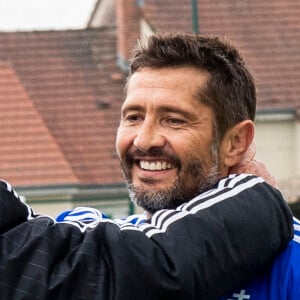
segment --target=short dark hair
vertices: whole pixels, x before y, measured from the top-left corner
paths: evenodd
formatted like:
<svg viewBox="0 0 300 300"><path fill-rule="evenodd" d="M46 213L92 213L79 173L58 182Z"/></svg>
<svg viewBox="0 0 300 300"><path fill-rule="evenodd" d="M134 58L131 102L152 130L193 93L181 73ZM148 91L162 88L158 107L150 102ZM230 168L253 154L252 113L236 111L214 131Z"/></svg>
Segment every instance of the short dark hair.
<svg viewBox="0 0 300 300"><path fill-rule="evenodd" d="M237 49L227 41L221 39L217 37L207 37L196 34L177 33L179 34L160 34L151 36L143 42L139 42L134 50L130 65L130 75L144 67L155 68L189 66L195 67L207 72L209 74L206 86L199 91L199 98L201 102L208 105L213 108L215 115L217 129L219 138L222 138L227 129L244 120L249 119L254 120L256 107L256 92L254 80Z"/></svg>

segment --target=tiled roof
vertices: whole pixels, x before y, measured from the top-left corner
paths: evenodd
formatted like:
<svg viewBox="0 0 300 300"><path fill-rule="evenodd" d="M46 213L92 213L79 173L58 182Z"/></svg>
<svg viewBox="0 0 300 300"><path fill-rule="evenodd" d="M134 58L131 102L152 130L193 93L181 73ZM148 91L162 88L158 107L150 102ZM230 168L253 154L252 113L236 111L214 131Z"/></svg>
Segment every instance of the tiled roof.
<svg viewBox="0 0 300 300"><path fill-rule="evenodd" d="M78 181L75 175L60 150L54 139L34 106L16 73L10 66L0 62L0 105L1 115L0 122L1 134L0 157L0 172L2 177L8 180L13 180L16 184L21 185L31 182L31 184L47 184L52 183L54 178L57 182L70 183L77 183Z"/></svg>
<svg viewBox="0 0 300 300"><path fill-rule="evenodd" d="M178 31L183 32L193 32L192 19L192 9L191 0L168 0L164 1L154 0L142 1L145 3L141 7L142 14L145 19L155 32L174 32Z"/></svg>
<svg viewBox="0 0 300 300"><path fill-rule="evenodd" d="M198 8L199 30L202 34L226 36L240 48L247 64L256 78L258 91L258 110L267 109L275 109L300 108L300 6L300 1L296 0L260 1L261 0L241 1L224 0L220 1L198 0ZM155 0L146 0L142 6L143 14L154 30L158 32L167 31L184 31L193 32L191 0L167 0L163 1Z"/></svg>
<svg viewBox="0 0 300 300"><path fill-rule="evenodd" d="M89 184L102 184L123 182L118 162L115 155L114 144L115 131L119 120L119 108L122 101L123 77L116 65L115 29L64 31L0 33L0 59L1 63L0 96L2 135L0 147L0 175L17 185L66 184L70 183Z"/></svg>
<svg viewBox="0 0 300 300"><path fill-rule="evenodd" d="M124 77L117 65L116 30L113 26L81 30L0 33L0 104L2 115L0 120L2 135L0 147L0 176L6 178L16 186L70 184L101 184L122 183L123 179L115 153L115 133L119 120L119 113L124 82ZM224 0L220 1L198 0L199 30L204 34L226 36L241 49L246 61L256 78L258 90L258 110L300 108L300 4L299 0L257 1L238 1ZM155 31L180 31L193 32L191 0L148 0L138 2L144 17Z"/></svg>

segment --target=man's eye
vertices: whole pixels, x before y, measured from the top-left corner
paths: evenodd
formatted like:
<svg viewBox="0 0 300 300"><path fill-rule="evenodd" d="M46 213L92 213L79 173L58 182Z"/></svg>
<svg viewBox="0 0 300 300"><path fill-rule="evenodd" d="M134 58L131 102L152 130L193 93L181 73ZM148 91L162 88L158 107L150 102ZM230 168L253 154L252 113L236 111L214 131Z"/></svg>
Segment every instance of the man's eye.
<svg viewBox="0 0 300 300"><path fill-rule="evenodd" d="M140 115L136 114L132 114L125 116L124 120L127 122L132 122L132 123L141 121L144 118Z"/></svg>
<svg viewBox="0 0 300 300"><path fill-rule="evenodd" d="M173 125L181 125L186 123L185 120L177 118L167 118L166 121L168 124Z"/></svg>

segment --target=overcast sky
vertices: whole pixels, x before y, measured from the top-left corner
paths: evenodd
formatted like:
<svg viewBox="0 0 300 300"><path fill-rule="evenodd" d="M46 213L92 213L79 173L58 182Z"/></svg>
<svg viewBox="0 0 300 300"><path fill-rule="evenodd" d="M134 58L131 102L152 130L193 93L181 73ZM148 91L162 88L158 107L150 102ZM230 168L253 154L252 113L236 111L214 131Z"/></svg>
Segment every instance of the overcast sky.
<svg viewBox="0 0 300 300"><path fill-rule="evenodd" d="M19 31L30 30L63 29L81 28L85 26L94 7L96 0L0 0L0 31Z"/></svg>

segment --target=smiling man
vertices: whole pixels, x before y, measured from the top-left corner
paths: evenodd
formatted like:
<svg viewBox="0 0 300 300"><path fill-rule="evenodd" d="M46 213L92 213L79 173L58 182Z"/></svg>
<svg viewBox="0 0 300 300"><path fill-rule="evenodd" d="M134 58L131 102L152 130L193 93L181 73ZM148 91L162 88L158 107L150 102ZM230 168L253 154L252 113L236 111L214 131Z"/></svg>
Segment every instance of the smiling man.
<svg viewBox="0 0 300 300"><path fill-rule="evenodd" d="M186 35L153 36L144 46L137 47L131 66L131 74L128 79L120 126L118 131L116 144L123 172L127 182L132 200L145 209L150 215L161 209L173 209L211 188L222 178L226 178L229 173L242 170L243 158L251 148L254 135L254 124L256 97L254 81L238 52L232 46L217 39ZM295 235L294 239L270 267L265 269L251 284L245 285L224 299L288 300L300 298L300 269L299 265L300 255L300 222L294 218ZM257 197L256 186L251 186L250 191L249 197ZM246 163L244 171L250 170Z"/></svg>
<svg viewBox="0 0 300 300"><path fill-rule="evenodd" d="M177 53L168 52L168 39L154 39L149 42L149 48L144 48L135 54L132 65L132 73L128 80L120 127L118 131L116 144L122 167L133 200L151 213L164 208L175 208L180 204L213 186L219 179L228 175L229 169L238 164L252 142L254 134L255 89L252 77L234 48L227 47L215 39L178 39ZM199 53L187 50L188 47L192 47L198 44ZM231 51L231 60L223 55L222 51ZM240 85L239 90L231 88L236 84ZM177 43L169 39L170 43Z"/></svg>
<svg viewBox="0 0 300 300"><path fill-rule="evenodd" d="M117 136L117 147L123 170L128 183L131 194L136 203L151 213L164 208L175 208L182 203L215 184L220 176L226 176L229 172L219 168L217 146L215 138L214 117L212 109L198 100L197 90L206 84L207 74L199 72L195 67L173 67L157 69L145 68L131 76L127 87L126 98L122 110L122 117Z"/></svg>
<svg viewBox="0 0 300 300"><path fill-rule="evenodd" d="M280 193L261 178L250 174L228 174L243 163L254 136L255 90L252 78L237 51L229 45L216 39L192 35L158 36L150 37L147 44L138 46L134 54L126 89L126 94L116 141L116 146L131 198L148 212L142 223L129 218L125 223L104 219L95 210L96 218L76 219L63 218L58 222L46 216L36 215L17 195L8 183L0 180L0 299L119 299L165 299L214 300L241 286L268 267L273 259L284 249L293 236L291 212ZM249 295L248 289L243 288L244 294L237 291L233 295Z"/></svg>

